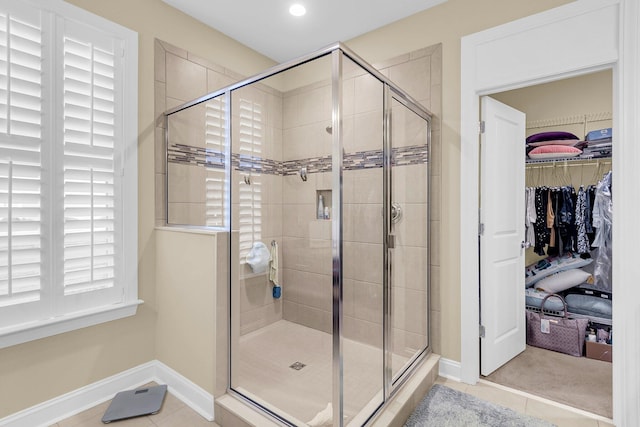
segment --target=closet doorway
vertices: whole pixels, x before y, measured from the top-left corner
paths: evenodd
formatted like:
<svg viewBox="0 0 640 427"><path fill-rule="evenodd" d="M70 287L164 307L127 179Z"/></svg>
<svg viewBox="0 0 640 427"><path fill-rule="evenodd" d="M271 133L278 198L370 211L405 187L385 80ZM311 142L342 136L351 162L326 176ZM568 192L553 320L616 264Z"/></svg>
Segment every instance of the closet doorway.
<svg viewBox="0 0 640 427"><path fill-rule="evenodd" d="M595 359L593 354L577 357L524 345L525 310L537 310L542 296L532 278L528 277L525 303L525 266L540 265L545 266L554 260L576 260L576 268L564 277L586 276L594 273L594 264L600 261L598 250L590 247L581 251L574 245L571 250L560 250L563 255L558 259L558 248L536 245L525 236L525 188L565 189L576 197L579 191L596 185L612 168L610 148L616 144L592 143L591 148L577 141L565 147L582 147L583 153L576 155L575 150L561 149L567 153L550 159L535 159L535 152L525 157L525 137L554 132L574 135L582 142L590 132L613 128L612 74L610 69L576 77L495 94L481 99L484 120L487 111L491 111L482 139L481 158L481 272L481 325L493 324L481 341L481 378L593 413L608 419L613 418L612 397L612 363ZM585 283L561 282L555 290L571 302L568 311L572 317L587 318L592 329L612 330L610 269L607 278L598 270L596 286L591 287ZM548 147L546 143L532 144ZM514 247L509 251L501 246ZM568 249L572 244L563 243Z"/></svg>

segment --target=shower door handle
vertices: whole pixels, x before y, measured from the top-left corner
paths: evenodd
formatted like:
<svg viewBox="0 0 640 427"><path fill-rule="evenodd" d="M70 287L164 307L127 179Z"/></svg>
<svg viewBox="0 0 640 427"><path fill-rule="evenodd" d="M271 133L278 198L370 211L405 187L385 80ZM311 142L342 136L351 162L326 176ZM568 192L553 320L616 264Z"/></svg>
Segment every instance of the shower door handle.
<svg viewBox="0 0 640 427"><path fill-rule="evenodd" d="M396 238L397 237L393 234L389 234L388 236L387 243L389 249L391 249L395 248Z"/></svg>

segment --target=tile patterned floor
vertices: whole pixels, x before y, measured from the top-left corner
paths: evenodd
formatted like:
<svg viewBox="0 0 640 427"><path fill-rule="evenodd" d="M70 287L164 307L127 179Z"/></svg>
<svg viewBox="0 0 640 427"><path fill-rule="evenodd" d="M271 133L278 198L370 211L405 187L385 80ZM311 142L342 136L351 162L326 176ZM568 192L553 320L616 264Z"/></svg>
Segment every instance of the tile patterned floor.
<svg viewBox="0 0 640 427"><path fill-rule="evenodd" d="M102 423L101 419L110 404L110 400L78 414L52 425L51 427L103 427L108 425L115 427L142 427L146 426L155 427L221 427L213 422L209 422L185 404L170 393L167 393L161 411L154 415L139 417L106 424Z"/></svg>
<svg viewBox="0 0 640 427"><path fill-rule="evenodd" d="M494 403L508 407L518 412L537 417L553 423L560 427L614 427L611 423L599 419L591 418L582 414L502 389L486 383L479 383L473 386L439 377L436 382ZM199 427L224 427L212 422L207 421L189 407L168 392L162 409L159 414L121 421L111 424L115 427L136 427L140 426L175 427ZM52 425L51 427L105 427L101 419L110 402L106 402L95 407Z"/></svg>

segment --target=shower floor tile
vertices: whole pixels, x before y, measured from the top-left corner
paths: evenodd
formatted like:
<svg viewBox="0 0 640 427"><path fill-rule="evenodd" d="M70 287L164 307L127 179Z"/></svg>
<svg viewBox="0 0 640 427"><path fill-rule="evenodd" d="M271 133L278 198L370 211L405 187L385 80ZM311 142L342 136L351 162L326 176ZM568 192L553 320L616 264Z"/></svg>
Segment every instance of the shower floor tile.
<svg viewBox="0 0 640 427"><path fill-rule="evenodd" d="M302 422L308 422L319 412L325 409L332 398L333 373L332 368L332 335L285 320L281 320L270 325L241 337L239 343L239 355L234 355L239 364L238 369L234 369L233 389L239 390L269 407L285 413ZM382 365L382 349L347 339L343 339L344 413L348 421L375 397L381 395L383 370ZM399 368L406 363L407 359L393 355L394 368ZM293 365L301 369L292 369Z"/></svg>

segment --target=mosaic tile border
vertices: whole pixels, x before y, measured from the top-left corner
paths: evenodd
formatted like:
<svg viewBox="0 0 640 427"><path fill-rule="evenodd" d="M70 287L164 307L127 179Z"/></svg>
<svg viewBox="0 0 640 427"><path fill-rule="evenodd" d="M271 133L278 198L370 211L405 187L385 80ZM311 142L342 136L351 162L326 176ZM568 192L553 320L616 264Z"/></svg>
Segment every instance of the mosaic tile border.
<svg viewBox="0 0 640 427"><path fill-rule="evenodd" d="M238 154L232 154L232 167L236 170L244 172L255 172L273 175L286 176L298 174L301 168L306 167L308 174L332 171L331 156L326 156L287 161L278 161L254 156ZM210 149L179 144L174 144L169 147L168 154L168 162L173 163L219 169L224 169L226 156L224 153ZM355 170L377 168L383 167L383 150L369 150L345 154L343 161L344 170ZM391 160L392 166L404 166L428 163L428 145L416 145L404 147L392 148Z"/></svg>

